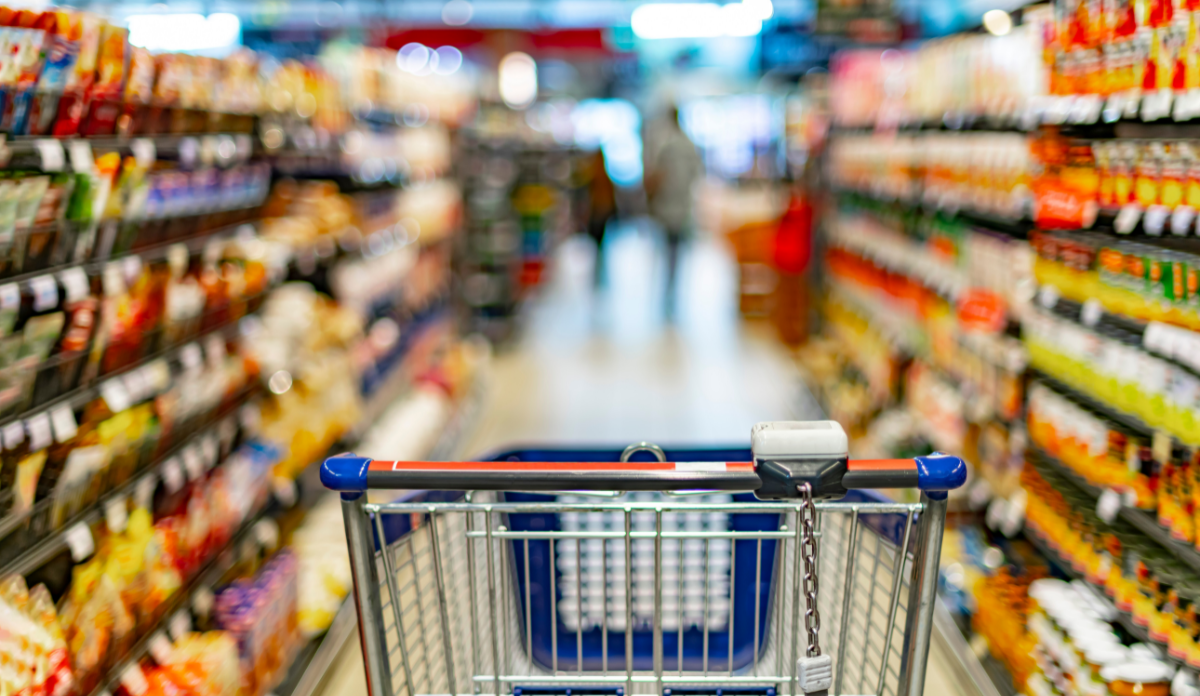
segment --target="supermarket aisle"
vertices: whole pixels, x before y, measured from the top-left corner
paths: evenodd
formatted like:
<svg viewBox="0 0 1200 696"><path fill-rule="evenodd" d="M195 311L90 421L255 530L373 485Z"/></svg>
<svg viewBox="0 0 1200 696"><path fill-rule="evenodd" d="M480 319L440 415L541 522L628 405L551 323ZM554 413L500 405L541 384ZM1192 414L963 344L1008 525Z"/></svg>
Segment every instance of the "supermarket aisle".
<svg viewBox="0 0 1200 696"><path fill-rule="evenodd" d="M572 240L559 249L551 282L531 309L522 340L496 357L484 410L474 436L460 453L469 457L534 444L622 446L637 441L690 445L747 443L750 427L759 420L820 417L795 408L805 402L793 362L768 328L743 324L737 317L733 262L717 242L698 239L682 262L677 320L666 323L662 303L665 280L662 248L653 237L628 228L610 239L607 262L613 274L606 290L594 294L591 280L592 248L589 241ZM331 672L321 696L359 696L366 688L357 637L349 641ZM936 647L931 656L926 693L956 694L949 657Z"/></svg>

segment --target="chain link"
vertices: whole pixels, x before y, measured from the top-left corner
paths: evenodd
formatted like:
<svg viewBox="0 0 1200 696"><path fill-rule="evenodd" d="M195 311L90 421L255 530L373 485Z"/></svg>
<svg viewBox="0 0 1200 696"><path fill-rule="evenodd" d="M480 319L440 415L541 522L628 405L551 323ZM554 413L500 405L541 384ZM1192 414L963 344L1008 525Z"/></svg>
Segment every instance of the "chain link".
<svg viewBox="0 0 1200 696"><path fill-rule="evenodd" d="M806 602L805 627L808 643L806 656L813 657L821 655L818 637L820 626L820 615L817 604L819 587L817 573L817 541L815 536L816 510L813 500L811 484L805 483L798 487L802 497L801 516L801 546L800 550L803 566L803 590Z"/></svg>

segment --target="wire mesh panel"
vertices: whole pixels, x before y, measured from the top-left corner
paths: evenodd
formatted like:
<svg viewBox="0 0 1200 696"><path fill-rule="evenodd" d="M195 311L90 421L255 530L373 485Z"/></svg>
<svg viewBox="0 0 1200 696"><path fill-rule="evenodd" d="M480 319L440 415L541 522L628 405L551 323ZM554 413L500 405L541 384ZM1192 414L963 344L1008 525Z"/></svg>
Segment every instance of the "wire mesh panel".
<svg viewBox="0 0 1200 696"><path fill-rule="evenodd" d="M807 651L798 539L799 505L735 500L726 494L701 500L641 494L610 500L510 495L503 499L476 497L471 503L406 503L361 506L373 519L375 538L388 540L375 555L377 586L391 692L398 695L532 692L532 687L614 687L629 693L663 693L663 689L753 687L795 694L796 661ZM919 504L848 502L818 504L820 649L834 658L834 694L901 694L905 658L908 599L914 565L906 552ZM406 517L412 529L401 535L384 534L388 516Z"/></svg>

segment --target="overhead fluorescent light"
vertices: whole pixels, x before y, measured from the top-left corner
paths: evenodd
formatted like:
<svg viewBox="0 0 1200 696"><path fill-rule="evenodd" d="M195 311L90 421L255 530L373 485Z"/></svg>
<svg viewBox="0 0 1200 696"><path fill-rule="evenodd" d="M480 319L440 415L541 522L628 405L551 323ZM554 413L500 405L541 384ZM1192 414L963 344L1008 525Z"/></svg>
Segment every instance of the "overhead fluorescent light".
<svg viewBox="0 0 1200 696"><path fill-rule="evenodd" d="M1007 12L1001 9L993 9L983 14L982 22L985 29L994 36L1003 36L1009 34L1013 28L1013 21L1011 15Z"/></svg>
<svg viewBox="0 0 1200 696"><path fill-rule="evenodd" d="M631 26L636 36L643 39L708 38L726 36L753 36L761 33L764 8L760 0L754 0L750 5L741 2L722 5L711 3L652 3L641 5L634 10L631 17Z"/></svg>
<svg viewBox="0 0 1200 696"><path fill-rule="evenodd" d="M450 0L443 6L441 14L442 20L445 24L453 26L461 26L467 24L471 19L474 13L474 9L471 3L467 0Z"/></svg>
<svg viewBox="0 0 1200 696"><path fill-rule="evenodd" d="M130 15L127 19L129 31L129 40L132 45L152 50L179 52L208 51L227 48L239 45L241 25L238 16L230 13L216 13L206 16L190 13L175 14L146 14Z"/></svg>
<svg viewBox="0 0 1200 696"><path fill-rule="evenodd" d="M519 52L508 53L500 62L498 69L498 86L501 98L512 109L523 109L529 106L536 100L538 93L538 83L536 62L529 55Z"/></svg>

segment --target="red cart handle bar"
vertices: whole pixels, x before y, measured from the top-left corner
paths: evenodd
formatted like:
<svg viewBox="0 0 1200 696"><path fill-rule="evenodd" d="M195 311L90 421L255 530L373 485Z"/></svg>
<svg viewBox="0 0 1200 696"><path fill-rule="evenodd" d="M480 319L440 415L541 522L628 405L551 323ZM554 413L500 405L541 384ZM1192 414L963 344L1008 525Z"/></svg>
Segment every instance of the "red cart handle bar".
<svg viewBox="0 0 1200 696"><path fill-rule="evenodd" d="M798 495L797 486L805 482L813 486L814 497L836 497L851 489L884 488L918 488L933 497L944 498L946 491L962 486L966 478L966 465L960 458L937 453L913 459L848 461L844 456L749 462L535 462L513 461L471 462L426 462L373 460L349 454L328 458L320 470L323 484L351 500L367 489L557 491L575 490L664 491L703 490L752 491L764 499L792 498Z"/></svg>

